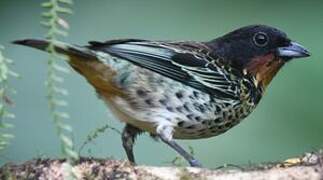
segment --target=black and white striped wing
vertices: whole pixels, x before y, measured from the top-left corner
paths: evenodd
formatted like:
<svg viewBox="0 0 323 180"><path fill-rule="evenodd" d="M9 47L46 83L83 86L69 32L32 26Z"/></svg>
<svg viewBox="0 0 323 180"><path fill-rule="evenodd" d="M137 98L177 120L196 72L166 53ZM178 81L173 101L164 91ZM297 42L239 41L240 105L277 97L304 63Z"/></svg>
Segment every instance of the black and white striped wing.
<svg viewBox="0 0 323 180"><path fill-rule="evenodd" d="M186 43L172 43L136 40L127 41L118 43L96 43L89 47L95 50L106 52L112 55L129 61L139 66L150 70L177 81L213 95L220 96L223 98L237 98L238 85L237 82L231 79L229 74L226 69L219 67L216 63L216 59L212 59L208 54L207 48L198 43L190 42Z"/></svg>

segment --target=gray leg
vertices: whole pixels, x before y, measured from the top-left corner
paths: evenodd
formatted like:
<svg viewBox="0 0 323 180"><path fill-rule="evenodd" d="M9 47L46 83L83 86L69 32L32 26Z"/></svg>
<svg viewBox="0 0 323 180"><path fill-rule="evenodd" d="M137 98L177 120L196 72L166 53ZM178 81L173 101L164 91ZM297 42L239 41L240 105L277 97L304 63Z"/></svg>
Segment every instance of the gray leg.
<svg viewBox="0 0 323 180"><path fill-rule="evenodd" d="M183 157L185 158L192 167L202 167L202 164L197 160L190 154L185 151L182 147L173 140L171 138L171 140L164 135L165 134L160 134L159 136L162 141L167 144L176 151Z"/></svg>
<svg viewBox="0 0 323 180"><path fill-rule="evenodd" d="M142 132L141 130L131 125L127 124L123 130L122 135L122 143L127 155L129 161L135 164L135 160L133 152L133 147L135 140L136 136Z"/></svg>

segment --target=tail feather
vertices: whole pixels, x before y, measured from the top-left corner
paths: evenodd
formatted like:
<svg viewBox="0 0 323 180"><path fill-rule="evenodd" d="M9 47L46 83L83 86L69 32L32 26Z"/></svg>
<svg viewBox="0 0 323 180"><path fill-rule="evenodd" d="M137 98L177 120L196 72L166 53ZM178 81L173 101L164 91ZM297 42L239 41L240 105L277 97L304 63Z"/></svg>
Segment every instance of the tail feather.
<svg viewBox="0 0 323 180"><path fill-rule="evenodd" d="M88 49L84 47L70 44L64 43L59 41L55 41L54 43L54 47L55 49L58 53L70 56L79 56L84 58L85 59L92 59L96 57L96 55ZM22 40L18 40L11 42L14 44L22 45L35 48L40 50L47 51L47 47L49 46L49 42L48 40L36 39L24 39Z"/></svg>
<svg viewBox="0 0 323 180"><path fill-rule="evenodd" d="M98 93L106 97L110 96L119 95L121 91L119 90L118 86L114 83L113 79L116 74L116 69L109 64L102 61L102 59L98 58L94 50L90 50L85 46L79 46L57 41L54 43L54 47L57 52L68 56L69 60L68 62L71 66L74 69L86 78L89 83L93 85ZM49 44L48 40L30 39L26 39L22 40L17 40L12 43L27 46L46 51Z"/></svg>

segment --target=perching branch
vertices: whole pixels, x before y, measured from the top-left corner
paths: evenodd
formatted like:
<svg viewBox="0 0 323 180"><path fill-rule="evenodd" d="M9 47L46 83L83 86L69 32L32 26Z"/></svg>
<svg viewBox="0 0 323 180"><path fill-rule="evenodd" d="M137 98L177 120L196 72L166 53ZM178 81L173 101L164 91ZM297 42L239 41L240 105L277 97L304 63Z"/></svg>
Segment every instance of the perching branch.
<svg viewBox="0 0 323 180"><path fill-rule="evenodd" d="M296 180L319 180L323 179L323 168L322 161L323 159L322 152L317 153L309 153L299 158L290 159L282 163L274 163L239 169L217 169L215 170L207 169L176 167L163 167L141 166L133 166L129 163L125 161L109 160L85 158L81 158L79 162L72 169L77 179L163 179L172 180L207 179L226 180L230 179L249 180L267 179L271 180L282 179L287 180L291 179ZM66 162L63 160L57 160L39 159L37 160L28 161L22 164L18 165L7 164L0 169L0 179L53 179L58 180L63 178L65 172L62 167Z"/></svg>

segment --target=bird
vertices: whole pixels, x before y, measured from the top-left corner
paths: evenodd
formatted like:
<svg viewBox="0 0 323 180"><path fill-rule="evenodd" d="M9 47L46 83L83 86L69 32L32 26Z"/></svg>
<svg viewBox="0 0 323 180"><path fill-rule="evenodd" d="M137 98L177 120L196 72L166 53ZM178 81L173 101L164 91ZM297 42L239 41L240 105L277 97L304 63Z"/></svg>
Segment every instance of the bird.
<svg viewBox="0 0 323 180"><path fill-rule="evenodd" d="M55 41L54 45L56 52L68 56L67 62L73 69L84 77L94 88L98 95L105 103L114 115L125 125L121 135L122 145L129 161L136 164L133 150L136 138L139 134L146 132L165 143L180 155L193 167L202 167L201 163L177 143L176 139L194 139L209 138L222 134L241 122L255 109L269 84L281 68L293 59L311 56L306 48L289 38L286 33L276 28L266 25L256 24L242 27L209 41L173 41L130 39L120 39L104 41L89 41L87 45L76 45L59 41ZM31 47L46 51L50 41L41 39L21 39L12 43Z"/></svg>

